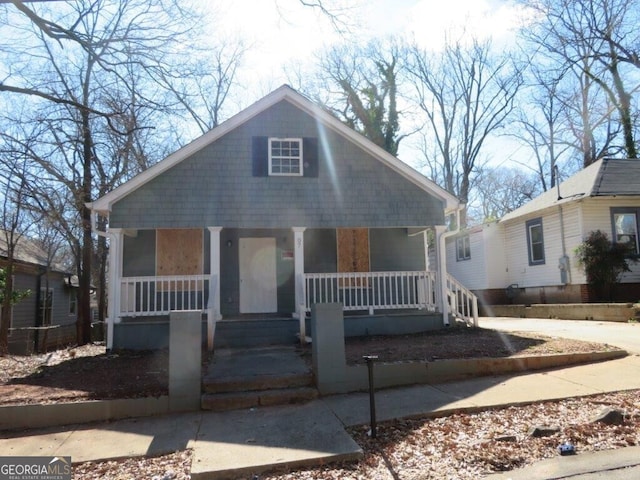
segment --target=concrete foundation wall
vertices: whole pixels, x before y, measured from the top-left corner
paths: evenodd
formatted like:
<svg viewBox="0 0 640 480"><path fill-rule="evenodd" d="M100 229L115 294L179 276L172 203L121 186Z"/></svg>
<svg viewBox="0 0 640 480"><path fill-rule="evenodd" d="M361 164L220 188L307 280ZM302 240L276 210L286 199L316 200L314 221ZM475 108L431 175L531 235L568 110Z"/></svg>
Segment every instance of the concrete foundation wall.
<svg viewBox="0 0 640 480"><path fill-rule="evenodd" d="M126 319L119 323L114 324L114 332L113 349L140 350L152 350L169 348L170 326L169 317L155 317L144 319ZM201 317L202 339L206 338L207 322Z"/></svg>
<svg viewBox="0 0 640 480"><path fill-rule="evenodd" d="M384 335L402 335L418 333L429 331L438 330L443 328L442 315L422 312L399 314L398 313L380 314L373 316L346 316L344 319L344 336L349 337Z"/></svg>
<svg viewBox="0 0 640 480"><path fill-rule="evenodd" d="M0 407L0 430L30 429L65 425L78 423L101 422L118 419L166 414L169 410L169 400L167 396L154 398L150 397L135 399L123 399L54 404L44 404L5 406Z"/></svg>
<svg viewBox="0 0 640 480"><path fill-rule="evenodd" d="M201 315L200 311L171 312L170 318L169 380L169 407L172 412L199 410L201 401L202 338Z"/></svg>
<svg viewBox="0 0 640 480"><path fill-rule="evenodd" d="M563 365L583 363L625 357L626 352L617 350L609 352L598 352L578 354L563 354L544 356L493 358L485 358L415 362L375 363L373 367L374 383L376 388L385 388L405 385L442 382L480 376L550 368ZM318 390L324 395L368 390L368 369L366 364L347 365L344 337L345 321L340 304L319 304L312 308L311 323L313 340L312 347L312 364Z"/></svg>
<svg viewBox="0 0 640 480"><path fill-rule="evenodd" d="M484 306L480 308L480 316L527 318L553 318L573 320L591 320L625 322L636 318L636 312L640 311L640 304L623 303L619 304L587 304L578 303L574 304L544 304L522 305L498 305Z"/></svg>

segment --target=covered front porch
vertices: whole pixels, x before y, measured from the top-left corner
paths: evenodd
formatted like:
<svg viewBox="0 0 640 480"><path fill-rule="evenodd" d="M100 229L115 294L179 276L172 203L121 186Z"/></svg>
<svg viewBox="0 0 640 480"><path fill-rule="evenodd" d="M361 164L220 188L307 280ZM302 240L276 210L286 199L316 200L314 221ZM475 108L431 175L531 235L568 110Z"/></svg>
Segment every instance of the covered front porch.
<svg viewBox="0 0 640 480"><path fill-rule="evenodd" d="M454 317L474 325L477 321L477 302L475 296L451 276L439 274L440 260L437 249L434 265L430 265L426 231L414 233L403 228L403 235L412 237L411 244L421 244L424 269L379 271L375 267L380 264L393 265L398 254L392 240L398 231L368 233L372 246L370 271L354 272L319 272L315 270L337 269L337 258L319 261L315 258L322 252L317 245L321 239L326 251L335 250L334 231L311 232L304 228L297 228L266 231L227 229L209 226L202 238L207 240L200 258L209 260L205 273L177 275L125 275L125 236L132 233L111 229L111 286L109 304L108 342L113 340L114 324L124 320L166 317L173 311L200 311L207 322L206 335L208 348L213 349L217 323L221 320L249 314L277 314L298 319L298 335L304 341L308 336L306 320L314 303L341 303L350 316L389 316L392 323L394 314L411 313L439 314L444 326ZM264 308L243 302L243 272L243 262L259 272L274 270L275 291L270 292L268 287L251 291L251 298L273 297L275 303ZM251 253L246 259L242 249L250 238L259 239L257 254ZM376 260L377 243L385 245L388 258L383 262ZM130 251L137 252L140 248L130 241L127 245ZM159 270L157 258L163 253L156 250L154 271ZM146 234L137 234L143 240ZM267 266L275 261L276 266Z"/></svg>

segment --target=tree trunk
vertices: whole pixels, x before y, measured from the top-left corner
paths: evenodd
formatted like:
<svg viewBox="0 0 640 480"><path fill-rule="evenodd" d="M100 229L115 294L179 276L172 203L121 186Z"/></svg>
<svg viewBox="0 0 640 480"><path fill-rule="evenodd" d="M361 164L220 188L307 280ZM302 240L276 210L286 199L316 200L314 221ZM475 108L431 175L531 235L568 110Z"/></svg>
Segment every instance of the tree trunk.
<svg viewBox="0 0 640 480"><path fill-rule="evenodd" d="M5 270L5 282L3 294L3 299L1 308L0 325L0 356L4 356L9 353L8 340L9 328L11 321L12 312L13 282L13 255L10 254Z"/></svg>
<svg viewBox="0 0 640 480"><path fill-rule="evenodd" d="M92 141L90 127L89 113L86 109L82 111L83 145L83 179L81 201L81 217L83 233L82 240L82 260L79 278L79 305L76 331L78 344L83 345L91 342L91 269L93 252L91 218L91 211L86 205L91 202L92 172Z"/></svg>

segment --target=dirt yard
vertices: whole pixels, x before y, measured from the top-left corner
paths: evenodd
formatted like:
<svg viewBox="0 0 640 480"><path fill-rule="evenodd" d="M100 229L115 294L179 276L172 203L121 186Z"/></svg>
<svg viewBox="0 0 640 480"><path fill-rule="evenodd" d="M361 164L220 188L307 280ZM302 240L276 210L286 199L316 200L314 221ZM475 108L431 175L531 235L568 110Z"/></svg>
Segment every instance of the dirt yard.
<svg viewBox="0 0 640 480"><path fill-rule="evenodd" d="M168 390L168 352L164 350L153 352L138 352L126 351L106 353L104 345L88 345L32 356L11 356L0 358L0 405L70 402L97 399L129 398L166 395ZM605 345L525 334L507 334L485 329L454 329L435 333L394 337L376 337L348 339L346 343L347 361L352 364L363 361L362 355L379 355L379 361L413 361L460 358L489 357L601 351L612 348Z"/></svg>

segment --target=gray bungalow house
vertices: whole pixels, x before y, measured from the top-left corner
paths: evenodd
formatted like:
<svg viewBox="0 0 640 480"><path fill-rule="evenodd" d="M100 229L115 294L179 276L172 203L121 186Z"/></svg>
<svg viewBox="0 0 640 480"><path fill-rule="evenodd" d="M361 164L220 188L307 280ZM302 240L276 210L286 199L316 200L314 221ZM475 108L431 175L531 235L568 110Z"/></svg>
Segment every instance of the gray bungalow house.
<svg viewBox="0 0 640 480"><path fill-rule="evenodd" d="M350 315L370 319L384 314L386 327L402 323L393 314L438 318L438 325L448 324L451 307L465 311L455 316L473 318L472 297L466 298L464 288L447 275L444 255L438 255L438 265L429 265L426 230L433 229L444 247L446 215L457 214L462 207L456 198L352 129L288 86L283 86L90 205L94 215L108 217L108 231L98 233L110 237L108 348L129 347L148 348L166 343L168 313L175 310L200 310L206 322L208 346L213 349L216 324L244 319L288 318L296 324L302 339L307 338L305 319L314 303L339 302Z"/></svg>

